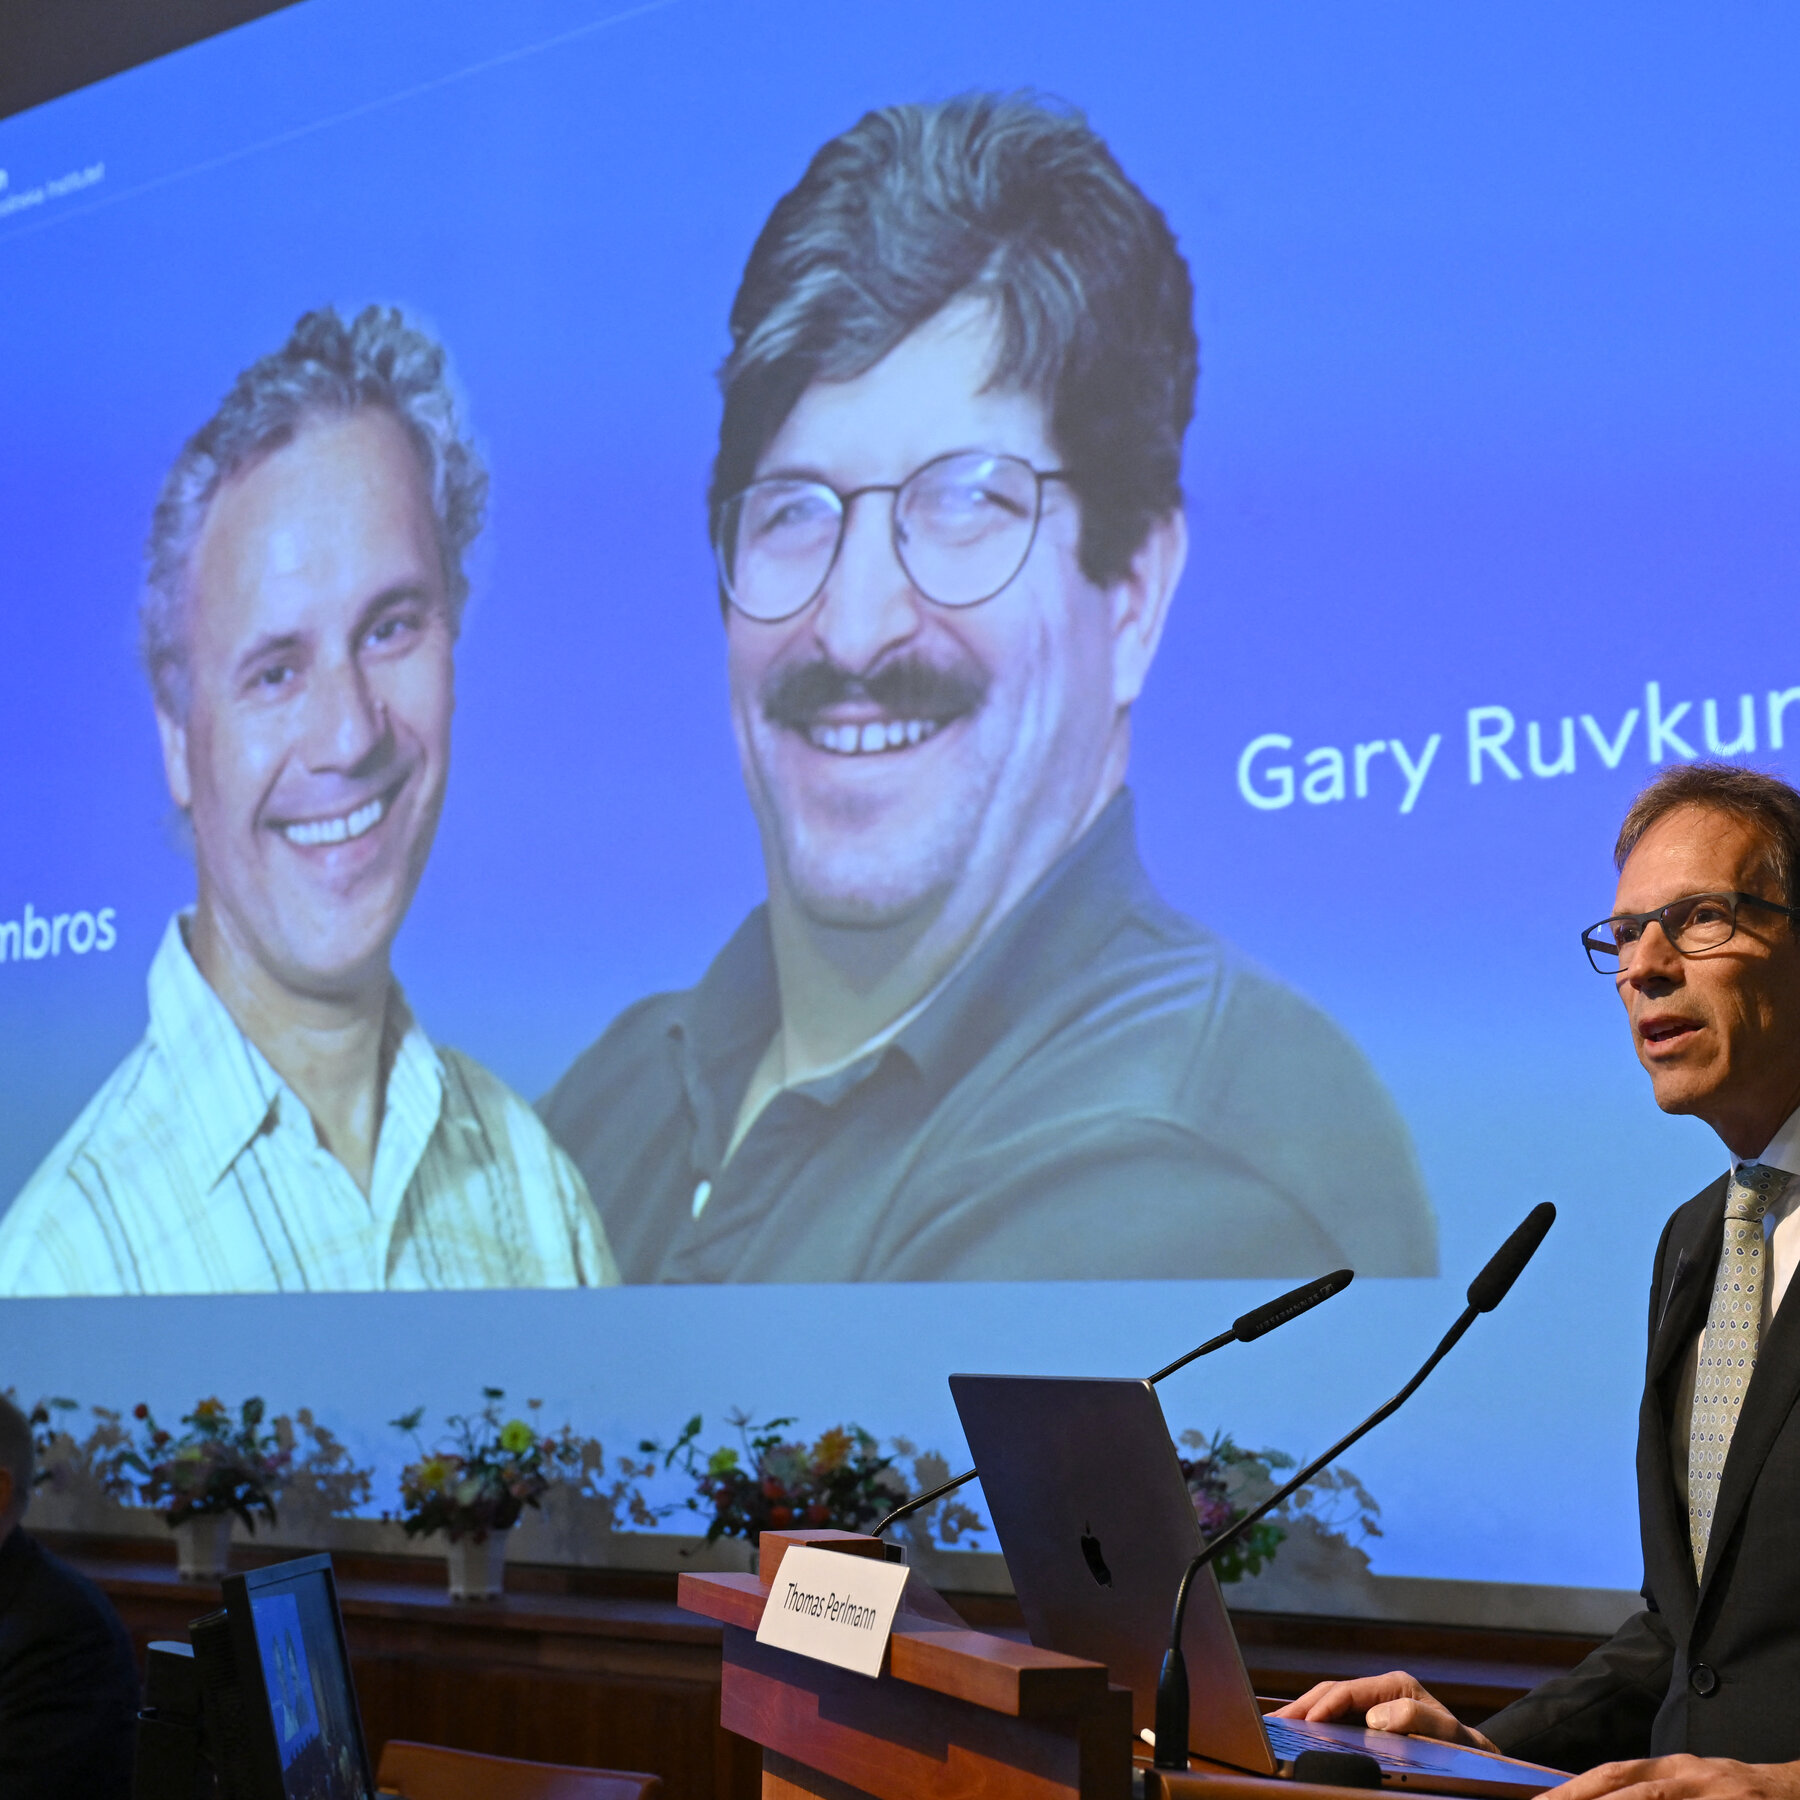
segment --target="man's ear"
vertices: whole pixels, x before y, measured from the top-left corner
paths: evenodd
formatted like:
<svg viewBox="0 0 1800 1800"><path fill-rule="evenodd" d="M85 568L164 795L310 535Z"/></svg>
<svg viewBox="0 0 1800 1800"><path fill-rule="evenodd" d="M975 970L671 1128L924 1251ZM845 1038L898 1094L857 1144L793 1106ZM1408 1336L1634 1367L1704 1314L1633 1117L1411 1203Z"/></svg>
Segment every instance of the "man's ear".
<svg viewBox="0 0 1800 1800"><path fill-rule="evenodd" d="M1172 598L1187 559L1188 533L1185 512L1180 507L1153 522L1125 577L1112 588L1114 651L1114 702L1120 710L1129 707L1141 692L1158 648Z"/></svg>
<svg viewBox="0 0 1800 1800"><path fill-rule="evenodd" d="M167 784L176 806L183 812L190 811L192 803L192 788L188 758L188 740L186 726L158 704L156 708L156 718L161 746Z"/></svg>
<svg viewBox="0 0 1800 1800"><path fill-rule="evenodd" d="M14 1478L10 1470L0 1466L0 1523L4 1523L12 1514L16 1497Z"/></svg>

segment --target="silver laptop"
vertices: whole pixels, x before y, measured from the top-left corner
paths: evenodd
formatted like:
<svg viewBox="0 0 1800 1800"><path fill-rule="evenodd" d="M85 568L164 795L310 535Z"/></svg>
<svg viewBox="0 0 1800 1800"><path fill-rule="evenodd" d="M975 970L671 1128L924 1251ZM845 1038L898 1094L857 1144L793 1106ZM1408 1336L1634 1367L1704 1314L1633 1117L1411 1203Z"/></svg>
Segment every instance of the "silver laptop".
<svg viewBox="0 0 1800 1800"><path fill-rule="evenodd" d="M1114 1681L1132 1690L1134 1731L1154 1726L1155 1692L1180 1573L1204 1544L1195 1510L1154 1389L1142 1380L954 1375L949 1382L1033 1644L1106 1664ZM1182 1645L1190 1680L1190 1748L1199 1756L1257 1773L1287 1775L1304 1750L1358 1751L1377 1760L1384 1784L1457 1795L1515 1797L1535 1795L1567 1778L1558 1771L1432 1740L1338 1725L1264 1718L1254 1696L1216 1579L1209 1567L1192 1585Z"/></svg>

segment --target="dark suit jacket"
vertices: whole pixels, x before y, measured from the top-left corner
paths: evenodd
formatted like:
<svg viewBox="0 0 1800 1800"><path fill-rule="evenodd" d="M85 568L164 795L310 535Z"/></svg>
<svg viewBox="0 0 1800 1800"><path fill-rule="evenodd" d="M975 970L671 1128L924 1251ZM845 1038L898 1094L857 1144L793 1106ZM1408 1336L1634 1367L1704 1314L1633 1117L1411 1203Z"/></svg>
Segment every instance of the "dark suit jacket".
<svg viewBox="0 0 1800 1800"><path fill-rule="evenodd" d="M1670 1412L1685 1353L1704 1324L1722 1242L1726 1182L1723 1177L1673 1214L1659 1243L1651 1288L1646 1382L1640 1413L1637 1466L1646 1607L1581 1665L1503 1710L1484 1729L1508 1753L1576 1771L1607 1760L1685 1752L1757 1762L1800 1760L1800 1294L1791 1291L1770 1323L1728 1453L1702 1577L1694 1575L1685 1510L1678 1503L1669 1450Z"/></svg>
<svg viewBox="0 0 1800 1800"><path fill-rule="evenodd" d="M109 1601L92 1583L42 1548L21 1528L15 1528L0 1546L0 1793L7 1800L129 1800L139 1684L132 1645Z"/></svg>

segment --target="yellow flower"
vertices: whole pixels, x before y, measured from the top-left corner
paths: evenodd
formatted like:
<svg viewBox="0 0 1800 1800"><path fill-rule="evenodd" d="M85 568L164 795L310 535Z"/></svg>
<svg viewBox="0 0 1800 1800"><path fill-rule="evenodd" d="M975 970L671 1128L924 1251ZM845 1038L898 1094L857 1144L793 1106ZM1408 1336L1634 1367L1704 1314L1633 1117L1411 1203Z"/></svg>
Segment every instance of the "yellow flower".
<svg viewBox="0 0 1800 1800"><path fill-rule="evenodd" d="M516 1418L509 1421L502 1427L499 1437L501 1448L511 1454L520 1455L532 1448L536 1440L536 1435L532 1427L525 1421Z"/></svg>
<svg viewBox="0 0 1800 1800"><path fill-rule="evenodd" d="M424 1459L416 1468L415 1479L420 1489L428 1492L440 1489L444 1486L450 1473L449 1464L443 1456L435 1456Z"/></svg>
<svg viewBox="0 0 1800 1800"><path fill-rule="evenodd" d="M849 1460L853 1446L853 1441L848 1431L842 1426L836 1426L823 1433L812 1450L812 1460L822 1473L835 1472Z"/></svg>

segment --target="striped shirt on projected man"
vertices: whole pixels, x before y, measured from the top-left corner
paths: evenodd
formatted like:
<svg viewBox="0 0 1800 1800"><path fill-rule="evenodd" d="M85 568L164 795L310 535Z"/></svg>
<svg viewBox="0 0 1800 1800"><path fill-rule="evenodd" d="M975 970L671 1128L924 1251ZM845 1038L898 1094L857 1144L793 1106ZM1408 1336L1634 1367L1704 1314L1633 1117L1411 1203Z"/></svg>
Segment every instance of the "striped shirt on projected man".
<svg viewBox="0 0 1800 1800"><path fill-rule="evenodd" d="M429 1043L395 986L391 1006L392 1059L373 1175L367 1196L319 1140L307 1109L242 1030L194 965L178 919L171 922L149 972L149 1032L106 1083L0 1220L0 1295L95 1295L574 1286L615 1284L619 1272L581 1177L520 1098L477 1063Z"/></svg>

